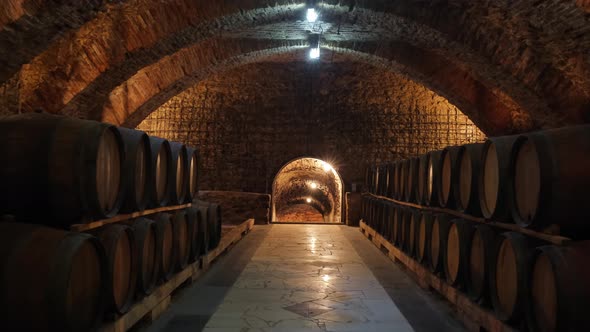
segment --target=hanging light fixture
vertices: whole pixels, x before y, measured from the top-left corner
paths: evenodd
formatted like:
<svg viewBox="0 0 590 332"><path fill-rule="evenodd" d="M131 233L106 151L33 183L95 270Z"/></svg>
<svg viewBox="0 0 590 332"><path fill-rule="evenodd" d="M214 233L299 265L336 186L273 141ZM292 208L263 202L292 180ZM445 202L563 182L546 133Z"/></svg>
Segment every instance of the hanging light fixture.
<svg viewBox="0 0 590 332"><path fill-rule="evenodd" d="M315 9L316 8L308 8L306 18L307 16L307 21L310 23L315 23L317 20L319 16Z"/></svg>

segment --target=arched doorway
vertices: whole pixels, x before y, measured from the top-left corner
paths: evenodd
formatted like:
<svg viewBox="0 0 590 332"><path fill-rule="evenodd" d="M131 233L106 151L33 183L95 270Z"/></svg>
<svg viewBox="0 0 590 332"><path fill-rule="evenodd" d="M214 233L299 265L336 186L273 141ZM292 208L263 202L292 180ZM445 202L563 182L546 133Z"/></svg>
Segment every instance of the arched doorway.
<svg viewBox="0 0 590 332"><path fill-rule="evenodd" d="M287 163L278 172L273 182L272 201L272 222L307 222L342 223L343 182L337 171L328 163L322 160L314 158L298 158Z"/></svg>

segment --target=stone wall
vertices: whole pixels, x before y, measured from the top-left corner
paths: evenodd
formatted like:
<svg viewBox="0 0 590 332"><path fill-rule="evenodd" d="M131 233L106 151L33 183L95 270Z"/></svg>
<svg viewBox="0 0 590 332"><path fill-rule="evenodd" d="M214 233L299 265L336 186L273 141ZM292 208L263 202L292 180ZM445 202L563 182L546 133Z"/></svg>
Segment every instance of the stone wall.
<svg viewBox="0 0 590 332"><path fill-rule="evenodd" d="M240 224L249 219L254 218L256 224L265 224L269 223L270 195L252 193L236 192L212 191L201 191L199 194L199 199L207 202L219 204L222 210L222 216L223 224Z"/></svg>
<svg viewBox="0 0 590 332"><path fill-rule="evenodd" d="M200 149L202 162L201 188L205 190L219 190L270 193L274 177L280 168L289 161L301 157L314 157L332 163L342 177L348 192L352 182L364 182L364 173L367 165L413 156L450 145L462 144L482 140L485 136L468 118L446 100L424 87L399 75L363 63L334 61L311 64L307 62L282 62L278 60L247 65L235 70L214 76L173 98L143 121L138 128L151 134L193 145Z"/></svg>

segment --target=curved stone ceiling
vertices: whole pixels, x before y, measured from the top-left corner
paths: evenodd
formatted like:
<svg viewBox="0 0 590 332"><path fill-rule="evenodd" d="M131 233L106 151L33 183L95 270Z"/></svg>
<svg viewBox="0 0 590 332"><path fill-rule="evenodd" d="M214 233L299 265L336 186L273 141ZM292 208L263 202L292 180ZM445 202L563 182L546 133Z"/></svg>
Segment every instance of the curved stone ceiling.
<svg viewBox="0 0 590 332"><path fill-rule="evenodd" d="M444 84L433 82L450 99L469 99L477 115L470 115L490 135L590 121L590 38L587 5L582 1L561 2L524 0L517 3L457 0L423 1L350 0L346 1L322 1L320 6L327 45L334 48L390 54L403 60L425 53L420 62L405 63L428 78L430 71L449 66L447 72L436 70L441 78L454 73ZM200 45L200 50L189 55L203 56L202 63L231 61L208 55L211 45L241 39L257 43L262 39L271 39L275 44L255 51L276 48L278 44L289 47L303 43L293 29L303 17L304 1L275 1L273 7L263 0L211 2L186 0L70 1L38 0L30 4L21 0L7 0L0 18L0 39L6 47L0 53L0 81L6 81L23 63L31 62L20 72L21 102L25 111L43 107L52 112L99 118L114 94L128 86L134 86L129 81L149 67L169 57L179 59L178 52ZM155 86L165 95L172 95L177 79L168 87L166 66L159 71L151 71L153 82L146 87ZM140 88L125 98L126 102L149 101ZM207 65L183 74L187 76L217 68ZM521 113L529 116L532 122L523 124ZM257 47L246 47L238 56L251 52ZM224 47L213 47L219 56L226 51ZM454 83L460 77L466 77L465 83ZM481 105L491 104L488 110L479 110ZM28 38L41 31L42 38ZM181 71L186 58L177 64ZM149 102L140 106L149 110ZM517 113L518 119L510 118Z"/></svg>

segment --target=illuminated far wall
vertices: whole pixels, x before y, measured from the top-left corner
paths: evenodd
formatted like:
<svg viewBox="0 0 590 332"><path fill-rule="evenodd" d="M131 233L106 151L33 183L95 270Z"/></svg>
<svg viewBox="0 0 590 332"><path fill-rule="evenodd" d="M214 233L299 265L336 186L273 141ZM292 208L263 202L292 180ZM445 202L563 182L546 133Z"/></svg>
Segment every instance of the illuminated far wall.
<svg viewBox="0 0 590 332"><path fill-rule="evenodd" d="M299 220L291 218L285 219L287 213L292 211L292 207L304 204L308 205L320 213L325 223L342 223L343 190L344 184L336 169L328 162L314 158L300 158L289 162L278 172L273 182L272 197L272 221L287 222L303 222L308 220Z"/></svg>
<svg viewBox="0 0 590 332"><path fill-rule="evenodd" d="M352 183L362 183L367 165L410 157L451 145L457 145L482 141L485 136L468 117L444 98L423 86L400 75L362 63L342 60L336 55L333 61L323 62L318 66L310 66L306 54L301 54L302 60L278 57L263 62L243 66L238 69L217 74L176 96L147 117L138 127L150 134L185 143L200 148L202 160L201 190L223 190L257 192L271 194L274 177L287 162L300 157L312 157L333 162L349 191Z"/></svg>

